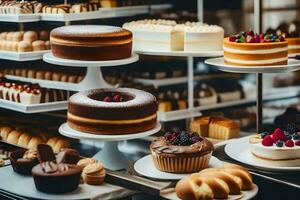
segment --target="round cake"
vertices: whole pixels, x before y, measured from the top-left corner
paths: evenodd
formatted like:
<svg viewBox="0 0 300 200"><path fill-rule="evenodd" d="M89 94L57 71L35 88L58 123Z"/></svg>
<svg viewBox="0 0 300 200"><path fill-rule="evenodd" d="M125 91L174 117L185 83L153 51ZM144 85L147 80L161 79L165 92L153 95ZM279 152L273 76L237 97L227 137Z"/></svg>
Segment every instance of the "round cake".
<svg viewBox="0 0 300 200"><path fill-rule="evenodd" d="M292 131L292 133L277 128L273 133L265 132L252 136L249 141L250 145L251 151L257 161L270 165L276 166L291 167L295 167L300 166L300 137L299 133Z"/></svg>
<svg viewBox="0 0 300 200"><path fill-rule="evenodd" d="M75 130L96 134L129 134L141 132L149 130L156 126L157 116L157 99L151 94L140 90L127 88L111 88L109 89L96 89L77 93L70 97L68 107L68 125Z"/></svg>
<svg viewBox="0 0 300 200"><path fill-rule="evenodd" d="M156 167L158 169L165 172L176 173L185 173L198 172L203 169L208 167L209 162L213 149L213 144L205 138L200 136L196 133L191 133L184 131L179 132L167 132L164 137L160 137L155 140L151 143L150 148L152 155L153 160Z"/></svg>
<svg viewBox="0 0 300 200"><path fill-rule="evenodd" d="M223 51L224 49L224 59L226 64L241 66L263 66L282 65L286 65L288 60L288 42L281 36L270 34L254 34L252 30L248 32L243 32L239 34L224 38Z"/></svg>
<svg viewBox="0 0 300 200"><path fill-rule="evenodd" d="M131 56L132 48L132 34L130 31L117 27L111 26L89 25L74 25L70 26L65 26L53 29L50 34L51 47L53 55L60 58L78 60L98 61L123 59L127 58Z"/></svg>

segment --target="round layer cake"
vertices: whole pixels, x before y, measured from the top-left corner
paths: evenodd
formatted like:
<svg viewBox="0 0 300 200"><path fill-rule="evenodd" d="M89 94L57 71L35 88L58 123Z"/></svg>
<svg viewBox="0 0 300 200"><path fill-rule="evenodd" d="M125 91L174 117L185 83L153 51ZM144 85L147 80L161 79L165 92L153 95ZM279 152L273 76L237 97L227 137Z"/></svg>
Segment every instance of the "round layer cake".
<svg viewBox="0 0 300 200"><path fill-rule="evenodd" d="M70 97L68 107L68 125L72 128L79 131L95 134L129 134L141 132L149 130L156 126L157 116L157 99L151 94L137 89L121 88L112 88L108 89L96 89L77 93Z"/></svg>
<svg viewBox="0 0 300 200"><path fill-rule="evenodd" d="M238 35L233 35L224 39L223 50L224 48L224 59L226 64L241 66L263 66L282 65L286 65L288 60L288 42L284 40L284 38L280 36L273 35L255 34L251 31L249 32L244 32Z"/></svg>
<svg viewBox="0 0 300 200"><path fill-rule="evenodd" d="M291 54L295 54L300 53L300 37L291 37L287 38L288 37L284 38L287 40L288 44L288 53Z"/></svg>
<svg viewBox="0 0 300 200"><path fill-rule="evenodd" d="M100 60L98 61L107 60L112 60L123 59L127 58L131 56L132 48L132 34L130 31L117 27L112 26L90 25L73 25L71 26L65 26L53 29L50 34L51 47L53 55L60 58L78 60L87 60L91 61Z"/></svg>

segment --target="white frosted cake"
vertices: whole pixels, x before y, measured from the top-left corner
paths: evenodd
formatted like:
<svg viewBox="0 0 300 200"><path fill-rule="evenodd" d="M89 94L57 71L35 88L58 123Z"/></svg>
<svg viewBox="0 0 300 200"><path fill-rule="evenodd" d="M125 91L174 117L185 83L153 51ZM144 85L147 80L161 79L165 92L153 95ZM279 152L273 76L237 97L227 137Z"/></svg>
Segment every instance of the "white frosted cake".
<svg viewBox="0 0 300 200"><path fill-rule="evenodd" d="M276 129L272 134L264 133L255 135L251 137L249 141L251 149L251 152L254 156L257 161L274 166L293 167L300 166L300 138L298 133L291 134L285 131L279 130L281 129Z"/></svg>
<svg viewBox="0 0 300 200"><path fill-rule="evenodd" d="M197 22L188 22L184 24L178 24L174 21L170 20L164 20L160 19L156 20L149 20L144 20L134 21L123 24L123 28L130 30L133 34L133 49L136 51L205 51L222 50L223 41L224 35L224 31L221 27L213 25L209 25Z"/></svg>

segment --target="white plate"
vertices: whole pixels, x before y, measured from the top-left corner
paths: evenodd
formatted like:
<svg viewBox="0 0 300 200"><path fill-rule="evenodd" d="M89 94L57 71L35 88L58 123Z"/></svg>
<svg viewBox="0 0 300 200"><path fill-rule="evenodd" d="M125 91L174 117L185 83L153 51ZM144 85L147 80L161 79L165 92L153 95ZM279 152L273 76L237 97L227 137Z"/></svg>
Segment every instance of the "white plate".
<svg viewBox="0 0 300 200"><path fill-rule="evenodd" d="M288 64L286 65L265 66L237 66L225 64L224 60L224 56L219 58L214 58L205 60L206 64L214 66L218 69L222 71L228 72L239 73L277 73L290 72L300 70L300 61L298 60L292 59L288 59Z"/></svg>
<svg viewBox="0 0 300 200"><path fill-rule="evenodd" d="M65 59L56 57L51 53L47 53L43 55L43 60L48 63L53 64L65 66L80 67L102 67L117 66L129 64L133 63L139 60L139 56L136 54L132 54L132 56L128 58L124 59L115 60L99 61L91 61L77 60Z"/></svg>
<svg viewBox="0 0 300 200"><path fill-rule="evenodd" d="M240 195L229 195L227 199L225 200L246 200L251 199L257 195L258 191L258 186L255 184L253 184L253 189L251 190L246 191L242 191L242 194ZM165 194L162 194L161 196L167 199L176 200L180 200L177 196L175 192L174 190L174 192Z"/></svg>
<svg viewBox="0 0 300 200"><path fill-rule="evenodd" d="M162 56L167 56L184 57L216 57L223 56L223 51L221 50L217 51L135 51L135 53L145 55Z"/></svg>
<svg viewBox="0 0 300 200"><path fill-rule="evenodd" d="M151 155L148 155L144 157L135 162L134 167L135 171L139 174L145 176L149 178L155 179L166 180L178 180L190 175L190 173L185 174L181 174L169 173L158 170L155 166ZM218 167L222 166L222 161L221 161L217 158L213 156L212 156L209 163L209 167Z"/></svg>
<svg viewBox="0 0 300 200"><path fill-rule="evenodd" d="M67 123L63 123L59 128L59 133L67 137L78 139L94 140L109 141L120 141L125 140L136 139L148 136L156 133L160 131L161 127L161 123L157 123L156 127L153 129L143 132L131 134L115 135L100 135L87 133L78 131L73 129L69 127Z"/></svg>
<svg viewBox="0 0 300 200"><path fill-rule="evenodd" d="M254 167L268 171L285 172L296 171L300 171L300 167L284 167L274 166L268 165L262 161L258 160L255 156L254 157L250 151L250 149L249 138L252 136L247 136L249 137L245 137L237 139L231 140L225 147L225 153L230 157L242 163L253 166Z"/></svg>

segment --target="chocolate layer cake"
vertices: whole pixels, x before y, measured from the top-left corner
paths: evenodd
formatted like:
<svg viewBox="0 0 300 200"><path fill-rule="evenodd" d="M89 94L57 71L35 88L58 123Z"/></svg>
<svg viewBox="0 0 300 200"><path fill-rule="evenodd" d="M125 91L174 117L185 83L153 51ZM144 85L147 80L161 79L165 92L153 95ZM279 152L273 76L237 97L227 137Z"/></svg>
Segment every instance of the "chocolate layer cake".
<svg viewBox="0 0 300 200"><path fill-rule="evenodd" d="M57 28L51 31L50 36L51 46L53 55L60 58L70 59L77 60L111 60L122 59L127 58L131 56L132 44L132 34L131 32L121 28L112 26L86 25L74 25L70 26L66 26Z"/></svg>
<svg viewBox="0 0 300 200"><path fill-rule="evenodd" d="M137 89L121 88L113 88L109 89L99 89L80 92L74 95L69 99L68 112L68 125L75 130L96 134L130 134L149 130L155 127L157 116L157 102L155 97L151 94Z"/></svg>

